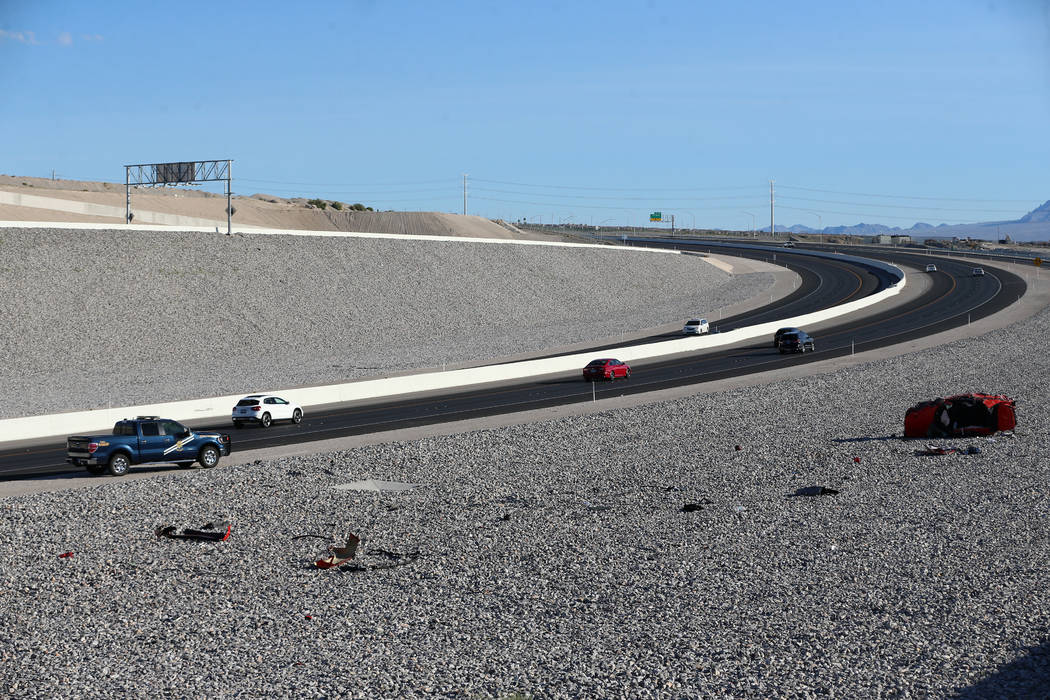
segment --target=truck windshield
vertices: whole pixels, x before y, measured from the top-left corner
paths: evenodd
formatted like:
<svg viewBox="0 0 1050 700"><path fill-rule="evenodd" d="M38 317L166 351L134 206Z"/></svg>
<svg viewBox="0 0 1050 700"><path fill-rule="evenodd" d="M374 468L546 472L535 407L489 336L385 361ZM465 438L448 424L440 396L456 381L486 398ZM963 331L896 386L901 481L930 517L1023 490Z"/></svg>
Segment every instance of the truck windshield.
<svg viewBox="0 0 1050 700"><path fill-rule="evenodd" d="M137 434L135 425L132 423L119 422L114 425L113 432L114 435L134 436Z"/></svg>

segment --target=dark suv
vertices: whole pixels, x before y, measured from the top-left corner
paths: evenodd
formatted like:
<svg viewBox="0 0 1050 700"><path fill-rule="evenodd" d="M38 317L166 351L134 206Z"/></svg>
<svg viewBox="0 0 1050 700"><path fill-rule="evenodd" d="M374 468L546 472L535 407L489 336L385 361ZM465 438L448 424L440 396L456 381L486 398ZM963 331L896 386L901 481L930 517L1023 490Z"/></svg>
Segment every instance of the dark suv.
<svg viewBox="0 0 1050 700"><path fill-rule="evenodd" d="M785 334L801 332L800 329L792 327L779 328L775 333L773 341L773 347L777 349L780 345L780 340Z"/></svg>
<svg viewBox="0 0 1050 700"><path fill-rule="evenodd" d="M807 351L815 351L815 343L813 338L802 330L795 330L797 331L783 334L780 339L779 349L782 354L789 352L798 353L804 353Z"/></svg>

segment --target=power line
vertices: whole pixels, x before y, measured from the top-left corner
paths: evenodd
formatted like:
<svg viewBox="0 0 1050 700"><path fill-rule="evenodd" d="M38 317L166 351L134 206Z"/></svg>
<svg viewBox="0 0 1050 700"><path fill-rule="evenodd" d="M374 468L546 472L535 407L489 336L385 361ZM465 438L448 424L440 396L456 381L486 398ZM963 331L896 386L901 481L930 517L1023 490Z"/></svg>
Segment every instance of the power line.
<svg viewBox="0 0 1050 700"><path fill-rule="evenodd" d="M1030 203L1034 199L987 199L965 198L931 197L900 195L892 195L838 191L810 188L795 186L781 185L781 188L829 194L841 194L855 196L911 200L943 201L982 202L1005 203Z"/></svg>
<svg viewBox="0 0 1050 700"><path fill-rule="evenodd" d="M741 190L754 189L754 186L697 187L684 187L675 188L659 187L651 188L629 187L595 187L536 184L512 182L475 178L471 178L476 182L485 182L493 184L552 189L594 191L632 191L636 192L653 191L667 191L671 192L678 191L707 191L730 190Z"/></svg>
<svg viewBox="0 0 1050 700"><path fill-rule="evenodd" d="M840 204L881 208L904 209L924 211L974 212L998 213L1015 214L1017 210L1004 210L977 208L956 208L925 206L918 206L891 204L884 204L865 202L859 202L815 199L800 197L788 196L787 199L794 201Z"/></svg>
<svg viewBox="0 0 1050 700"><path fill-rule="evenodd" d="M820 214L835 214L847 216L862 217L876 217L884 219L891 219L915 222L915 217L894 216L889 214L875 213L867 213L821 210ZM778 204L778 208L811 213L811 209L806 209L780 204ZM945 223L982 223L970 220L958 219L940 219Z"/></svg>
<svg viewBox="0 0 1050 700"><path fill-rule="evenodd" d="M621 195L611 196L562 194L539 192L525 192L510 190L506 190L475 186L472 191L529 196L538 194L544 197L574 199L630 201L643 201L655 203L660 202L671 201L652 196L634 197ZM720 197L679 198L675 201L717 201L730 200L753 199L754 195L729 195Z"/></svg>
<svg viewBox="0 0 1050 700"><path fill-rule="evenodd" d="M511 204L523 204L531 206L554 207L573 207L587 209L616 210L620 211L638 209L636 205L625 206L589 205L580 203L528 201L496 198L472 195L473 200L478 200ZM705 206L703 211L716 210L736 210L742 205L735 204L724 206ZM687 206L661 204L661 207L668 210L675 209L688 210L693 207Z"/></svg>
<svg viewBox="0 0 1050 700"><path fill-rule="evenodd" d="M306 186L325 187L379 187L402 186L424 185L433 184L443 184L450 185L456 181L450 178L446 179L408 182L380 183L320 183L266 180L261 179L238 178L238 181L247 182Z"/></svg>

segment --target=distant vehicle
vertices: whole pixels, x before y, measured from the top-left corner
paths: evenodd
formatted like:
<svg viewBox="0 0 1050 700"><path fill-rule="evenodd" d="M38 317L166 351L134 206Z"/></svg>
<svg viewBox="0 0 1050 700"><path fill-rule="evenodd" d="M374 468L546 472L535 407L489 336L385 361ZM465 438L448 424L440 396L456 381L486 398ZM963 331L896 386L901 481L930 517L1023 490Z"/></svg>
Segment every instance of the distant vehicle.
<svg viewBox="0 0 1050 700"><path fill-rule="evenodd" d="M197 463L202 467L211 468L217 465L220 457L230 455L231 441L229 435L211 432L196 433L177 421L151 416L140 416L134 419L126 419L115 423L112 434L71 436L67 440L67 463L85 467L92 474L99 475L107 471L116 477L127 473L133 464L171 462L187 469Z"/></svg>
<svg viewBox="0 0 1050 700"><path fill-rule="evenodd" d="M289 421L294 424L298 424L302 421L303 412L301 407L278 396L267 394L252 394L240 399L232 411L232 420L235 427L240 429L246 423L255 423L264 428L269 428L275 421Z"/></svg>
<svg viewBox="0 0 1050 700"><path fill-rule="evenodd" d="M601 379L606 379L612 381L618 377L629 378L631 371L629 365L616 359L608 358L592 360L583 370L583 377L585 381L595 381Z"/></svg>
<svg viewBox="0 0 1050 700"><path fill-rule="evenodd" d="M800 332L800 329L791 327L784 328L778 329L775 333L773 341L773 348L779 348L781 338L786 334Z"/></svg>
<svg viewBox="0 0 1050 700"><path fill-rule="evenodd" d="M706 334L710 332L710 328L708 320L704 319L692 319L687 321L682 330L682 333L688 335L692 334L697 335Z"/></svg>
<svg viewBox="0 0 1050 700"><path fill-rule="evenodd" d="M937 268L935 264L927 264L925 268L926 273L932 272L936 272Z"/></svg>
<svg viewBox="0 0 1050 700"><path fill-rule="evenodd" d="M972 272L972 276L985 276L985 272L983 268L977 267L978 268L973 268Z"/></svg>
<svg viewBox="0 0 1050 700"><path fill-rule="evenodd" d="M787 248L791 248L795 247L795 243L792 241L788 241L783 244L783 247Z"/></svg>
<svg viewBox="0 0 1050 700"><path fill-rule="evenodd" d="M781 355L788 352L797 353L804 353L807 351L815 351L815 342L813 338L802 330L797 330L794 332L784 334L781 338L779 348Z"/></svg>

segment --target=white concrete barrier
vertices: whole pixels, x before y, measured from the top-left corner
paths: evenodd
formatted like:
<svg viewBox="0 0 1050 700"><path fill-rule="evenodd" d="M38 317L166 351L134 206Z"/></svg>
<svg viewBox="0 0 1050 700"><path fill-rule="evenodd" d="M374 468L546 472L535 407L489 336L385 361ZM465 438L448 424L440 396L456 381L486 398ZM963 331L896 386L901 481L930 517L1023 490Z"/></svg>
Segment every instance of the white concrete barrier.
<svg viewBox="0 0 1050 700"><path fill-rule="evenodd" d="M904 273L896 267L880 264L900 275L899 282L873 295L825 310L721 333L625 347L599 352L589 352L496 365L366 380L327 386L269 390L305 407L356 400L394 397L415 392L464 388L494 382L523 379L565 372L581 372L584 365L595 357L614 356L622 360L635 362L719 347L754 338L771 336L779 327L809 325L844 315L880 302L898 294L906 284ZM138 415L155 415L181 420L229 418L233 406L244 393L212 398L0 420L0 442L108 430L117 420Z"/></svg>
<svg viewBox="0 0 1050 700"><path fill-rule="evenodd" d="M406 240L428 242L441 241L445 242L573 248L595 248L608 251L679 255L684 252L676 250L595 243L579 243L571 242L432 235L420 234L402 234L316 230L279 229L233 224L233 234L304 236ZM0 221L0 228L50 228L84 230L108 230L162 232L182 231L226 234L226 223L200 219L207 225L174 225L126 224L116 223L110 224L48 221Z"/></svg>

